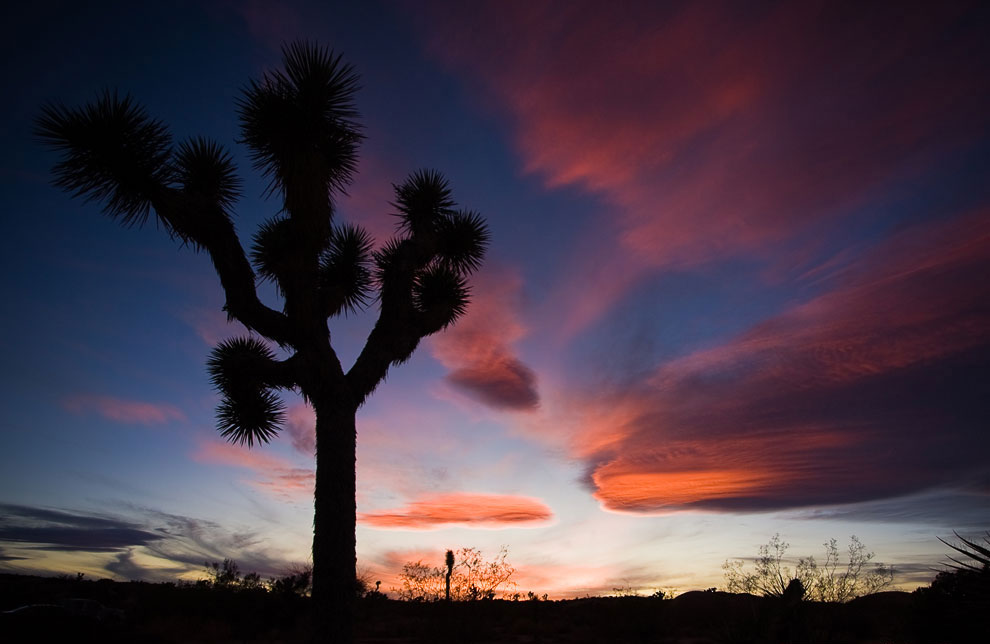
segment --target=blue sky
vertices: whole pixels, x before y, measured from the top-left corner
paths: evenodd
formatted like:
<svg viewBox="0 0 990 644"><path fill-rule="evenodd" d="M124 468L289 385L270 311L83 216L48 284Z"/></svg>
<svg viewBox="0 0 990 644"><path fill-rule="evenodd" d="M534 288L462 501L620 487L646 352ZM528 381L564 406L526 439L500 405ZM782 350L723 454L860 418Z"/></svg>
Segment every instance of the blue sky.
<svg viewBox="0 0 990 644"><path fill-rule="evenodd" d="M49 170L57 157L32 137L33 119L48 100L78 106L106 87L129 92L180 139L204 133L231 149L246 186L235 219L242 242L277 209L237 142L236 97L248 81L279 65L281 42L308 38L342 53L362 77L358 103L366 136L358 176L338 205L338 217L366 226L380 244L393 231L392 186L420 167L440 169L460 204L485 215L494 239L466 319L422 344L359 411L358 567L389 588L406 560L439 561L446 548L508 546L520 588L560 597L632 589L719 586L723 560L748 557L778 531L797 555L821 554L823 541L855 534L911 588L930 579L944 555L936 536L980 533L990 524L990 471L986 462L990 343L987 272L990 267L990 131L985 6L950 2L892 13L841 3L680 4L510 3L283 3L252 2L82 5L56 2L4 10L3 199L4 374L0 456L0 568L15 571L84 571L94 576L155 579L201 575L202 562L230 557L266 575L306 562L311 539L312 416L301 401L288 396L289 422L274 444L250 451L221 442L204 361L217 341L245 332L224 320L222 294L207 257L172 241L152 224L128 230L51 186ZM332 323L336 352L349 365L373 322L373 309Z"/></svg>

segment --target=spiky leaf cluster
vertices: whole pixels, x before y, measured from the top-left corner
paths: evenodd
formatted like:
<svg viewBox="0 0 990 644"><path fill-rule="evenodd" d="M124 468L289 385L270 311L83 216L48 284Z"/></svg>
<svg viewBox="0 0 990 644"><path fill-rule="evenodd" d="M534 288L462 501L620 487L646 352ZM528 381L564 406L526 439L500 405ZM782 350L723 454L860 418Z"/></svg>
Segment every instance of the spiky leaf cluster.
<svg viewBox="0 0 990 644"><path fill-rule="evenodd" d="M214 349L207 364L212 383L222 396L222 400L217 409L217 426L222 436L229 441L252 447L255 443L266 443L276 436L284 421L284 405L269 383L264 380L263 375L270 370L275 361L275 356L266 344L255 338L235 338L223 342Z"/></svg>
<svg viewBox="0 0 990 644"><path fill-rule="evenodd" d="M264 279L271 280L278 286L289 269L293 254L299 251L292 230L292 221L283 217L277 217L268 220L261 225L255 235L251 251L252 261L259 275Z"/></svg>
<svg viewBox="0 0 990 644"><path fill-rule="evenodd" d="M373 278L376 285L380 290L384 290L388 285L408 276L412 272L404 269L402 258L404 254L403 250L409 248L411 242L398 238L391 238L380 248L373 252L373 261L374 265Z"/></svg>
<svg viewBox="0 0 990 644"><path fill-rule="evenodd" d="M160 188L170 182L171 167L167 162L171 152L171 136L165 124L151 118L128 94L121 99L116 92L104 91L97 100L80 108L69 108L60 103L45 105L36 123L35 134L50 146L63 153L62 160L53 167L55 185L87 201L94 200L103 201L105 213L127 225L144 223L148 216L152 200Z"/></svg>
<svg viewBox="0 0 990 644"><path fill-rule="evenodd" d="M219 143L199 137L180 143L172 161L174 179L187 194L203 200L208 203L219 205L228 216L231 207L240 196L241 183L231 156Z"/></svg>
<svg viewBox="0 0 990 644"><path fill-rule="evenodd" d="M294 43L283 48L283 70L269 72L259 81L251 81L238 103L243 143L249 147L254 166L270 179L269 191L280 190L287 199L294 187L318 185L328 201L330 191L343 189L351 179L357 164L357 147L362 139L354 102L354 94L358 87L358 78L353 68L328 49L305 43Z"/></svg>
<svg viewBox="0 0 990 644"><path fill-rule="evenodd" d="M415 172L404 182L394 187L396 197L393 206L397 207L399 220L398 226L401 237L419 240L428 247L429 261L439 263L462 275L470 274L479 268L490 240L489 232L483 218L476 212L458 210L447 180L436 170L420 170Z"/></svg>
<svg viewBox="0 0 990 644"><path fill-rule="evenodd" d="M446 327L463 315L469 302L470 295L466 280L463 276L450 268L439 264L433 264L417 274L412 291L414 307L427 317L429 331L435 331Z"/></svg>
<svg viewBox="0 0 990 644"><path fill-rule="evenodd" d="M451 214L455 205L449 183L437 170L417 170L403 184L393 185L396 197L393 205L398 211L400 231L414 236L432 233L443 218Z"/></svg>
<svg viewBox="0 0 990 644"><path fill-rule="evenodd" d="M967 557L970 561L962 561L950 556L949 559L954 563L949 566L958 569L968 569L977 571L981 571L990 569L990 532L984 538L985 545L965 539L958 534L954 532L955 536L961 541L963 545L956 545L938 537L940 541L951 548L955 551Z"/></svg>
<svg viewBox="0 0 990 644"><path fill-rule="evenodd" d="M449 325L465 312L469 299L466 277L480 267L489 242L489 234L484 221L477 213L458 210L447 181L440 173L430 170L422 170L414 173L402 184L394 186L396 198L393 204L398 210L400 236L391 240L375 254L375 277L384 295L387 291L408 292L411 307L423 316L426 333L433 333Z"/></svg>
<svg viewBox="0 0 990 644"><path fill-rule="evenodd" d="M461 275L471 274L479 269L490 240L490 236L483 218L478 213L471 211L456 211L440 218L436 226L438 262Z"/></svg>
<svg viewBox="0 0 990 644"><path fill-rule="evenodd" d="M331 316L356 311L366 306L370 300L373 284L371 267L373 240L365 230L356 226L344 225L335 228L332 232L328 247L321 256L320 273L320 287L322 295L327 304L327 315Z"/></svg>

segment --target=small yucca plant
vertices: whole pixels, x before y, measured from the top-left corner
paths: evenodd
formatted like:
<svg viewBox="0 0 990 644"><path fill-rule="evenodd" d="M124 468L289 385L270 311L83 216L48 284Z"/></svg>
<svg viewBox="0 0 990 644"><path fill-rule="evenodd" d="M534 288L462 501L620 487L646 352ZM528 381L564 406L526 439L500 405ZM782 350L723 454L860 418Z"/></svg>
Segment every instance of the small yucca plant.
<svg viewBox="0 0 990 644"><path fill-rule="evenodd" d="M983 538L983 542L987 545L983 545L967 539L954 532L955 537L961 541L963 545L956 545L938 537L941 542L969 559L974 563L959 560L951 556L947 558L954 563L948 565L958 570L963 569L967 569L977 571L982 571L990 567L990 531Z"/></svg>

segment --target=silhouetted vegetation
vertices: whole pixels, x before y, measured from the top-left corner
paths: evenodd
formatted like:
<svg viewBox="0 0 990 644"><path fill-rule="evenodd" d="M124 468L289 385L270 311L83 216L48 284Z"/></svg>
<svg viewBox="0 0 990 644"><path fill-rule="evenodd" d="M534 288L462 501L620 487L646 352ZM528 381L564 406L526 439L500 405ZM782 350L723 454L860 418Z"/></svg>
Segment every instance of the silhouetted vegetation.
<svg viewBox="0 0 990 644"><path fill-rule="evenodd" d="M787 596L789 591L793 594L792 584L796 580L800 585L802 596L814 601L839 603L881 591L893 582L894 569L879 563L870 565L875 553L867 552L866 547L855 535L851 537L845 564L841 564L836 538L825 543L825 560L820 565L812 556L799 558L793 570L785 564L788 545L776 533L767 544L760 546L753 571L747 571L743 561L727 561L723 566L728 591L774 597Z"/></svg>
<svg viewBox="0 0 990 644"><path fill-rule="evenodd" d="M361 134L354 102L359 77L338 55L309 43L285 46L282 68L247 84L237 105L242 137L256 168L269 180L268 194L278 196L275 215L259 228L248 256L235 231L232 214L242 186L230 154L216 142L197 137L174 146L167 126L151 117L130 97L107 91L80 109L56 103L46 105L37 121L37 135L62 155L54 167L55 185L77 197L102 202L104 213L126 225L144 224L152 212L170 237L210 255L226 296L225 313L292 355L280 361L271 347L254 335L222 342L209 357L209 374L222 399L217 411L217 428L226 439L251 447L272 440L284 422L284 407L277 390L299 391L316 412L316 475L312 595L323 607L319 615L327 636L342 644L350 639L355 576L355 507L356 412L392 367L409 359L422 338L448 327L464 313L469 301L468 277L481 266L489 238L485 221L476 213L458 210L447 181L436 171L418 171L394 189L398 232L378 250L366 230L335 221L334 201L354 175ZM345 372L332 345L328 319L363 308L377 302L380 315L353 367ZM277 286L281 311L263 304L256 292L256 274Z"/></svg>
<svg viewBox="0 0 990 644"><path fill-rule="evenodd" d="M441 599L460 601L492 600L497 594L515 586L511 579L516 569L507 561L508 551L504 545L492 560L485 560L480 551L474 548L461 548L455 553L449 549L445 554L445 567L432 567L420 561L406 563L400 576L402 587L394 589L400 599L408 601L437 601Z"/></svg>
<svg viewBox="0 0 990 644"><path fill-rule="evenodd" d="M532 593L492 594L473 591L515 570L506 564L504 547L493 561L486 561L476 549L450 550L443 567L431 568L421 591L413 583L405 601L390 599L364 581L356 584L356 633L358 642L484 643L499 642L536 642L575 644L608 642L679 643L834 643L878 642L912 644L980 642L990 630L990 571L982 543L956 536L960 542L947 544L968 559L951 558L952 563L929 586L913 592L881 592L841 602L812 601L801 578L791 576L780 595L719 592L713 588L676 595L593 597L551 602ZM242 574L234 560L206 564L206 578L197 582L161 583L90 581L77 574L46 578L0 574L0 632L6 641L138 642L205 642L228 641L301 642L312 638L314 605L305 599L309 571L301 568L262 583L258 574ZM786 546L775 536L761 554L782 562ZM451 579L451 598L485 600L444 602L448 572ZM491 580L483 581L487 571L502 571ZM780 578L786 577L786 567L780 565Z"/></svg>
<svg viewBox="0 0 990 644"><path fill-rule="evenodd" d="M483 601L399 601L370 593L355 600L357 642L483 643L502 642L539 642L569 644L612 642L861 642L921 642L913 596L907 593L884 593L838 605L813 602L787 603L785 599L719 592L690 591L668 600L645 597L595 597L562 601L513 601L499 598ZM241 641L274 642L305 642L312 637L313 604L294 594L279 593L270 587L215 586L209 583L158 583L97 581L0 575L0 625L5 641L139 642L148 643ZM40 612L4 613L25 604L42 607Z"/></svg>
<svg viewBox="0 0 990 644"><path fill-rule="evenodd" d="M983 537L984 545L956 534L957 544L938 538L958 554L948 556L947 570L939 572L928 588L918 588L915 593L922 616L924 642L948 641L955 642L978 641L990 632L990 547L990 532ZM961 560L959 554L965 556Z"/></svg>

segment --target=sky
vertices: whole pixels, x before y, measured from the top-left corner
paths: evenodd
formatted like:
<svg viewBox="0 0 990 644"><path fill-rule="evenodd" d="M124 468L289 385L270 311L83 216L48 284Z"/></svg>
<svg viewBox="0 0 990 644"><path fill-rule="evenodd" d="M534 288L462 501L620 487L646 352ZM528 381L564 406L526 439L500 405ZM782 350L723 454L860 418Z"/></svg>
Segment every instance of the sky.
<svg viewBox="0 0 990 644"><path fill-rule="evenodd" d="M221 288L206 255L172 241L154 223L127 229L50 185L56 155L32 136L33 121L46 101L80 106L106 88L131 93L176 139L207 135L231 150L245 184L235 220L243 244L277 208L240 143L235 103L249 80L279 66L281 43L304 39L334 48L362 77L357 102L365 135L357 177L337 203L336 219L363 225L381 245L395 232L392 186L423 167L443 171L459 205L484 215L493 239L467 315L455 326L424 341L408 363L394 369L358 413L358 569L389 591L406 561L440 564L446 548L475 547L491 558L506 545L518 588L556 597L724 586L722 562L750 558L778 532L794 556L824 555L823 542L855 535L897 572L894 586L908 590L929 582L949 553L936 537L982 534L990 525L990 53L987 3L656 2L285 2L210 0L164 3L36 2L2 9L4 101L0 102L0 179L3 379L0 398L0 571L151 580L203 577L203 562L229 558L268 577L307 563L312 539L313 412L290 393L286 426L274 443L250 450L221 440L205 363L213 345L248 332L225 319ZM357 357L377 311L330 320L334 345L346 368ZM275 290L262 284L262 299L278 308Z"/></svg>

